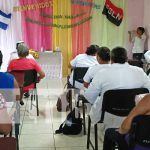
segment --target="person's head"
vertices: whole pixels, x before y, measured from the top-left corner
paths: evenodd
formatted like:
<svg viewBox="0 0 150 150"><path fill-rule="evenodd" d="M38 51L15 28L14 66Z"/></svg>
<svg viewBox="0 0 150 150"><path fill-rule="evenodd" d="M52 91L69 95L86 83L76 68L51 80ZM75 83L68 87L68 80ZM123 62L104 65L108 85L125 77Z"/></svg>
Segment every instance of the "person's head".
<svg viewBox="0 0 150 150"><path fill-rule="evenodd" d="M0 68L2 64L2 62L3 56L1 50L0 51Z"/></svg>
<svg viewBox="0 0 150 150"><path fill-rule="evenodd" d="M86 54L88 55L95 56L97 52L97 48L100 46L96 45L89 45L91 46L87 47Z"/></svg>
<svg viewBox="0 0 150 150"><path fill-rule="evenodd" d="M110 59L110 49L107 47L101 47L97 48L97 61L100 63L98 64L102 64L109 63Z"/></svg>
<svg viewBox="0 0 150 150"><path fill-rule="evenodd" d="M27 46L23 43L20 43L17 48L17 52L19 57L24 57L28 56L29 52L29 50Z"/></svg>
<svg viewBox="0 0 150 150"><path fill-rule="evenodd" d="M125 48L121 47L116 47L112 49L110 59L111 57L111 63L118 63L123 64L128 61L126 60L128 59L127 56L127 52Z"/></svg>
<svg viewBox="0 0 150 150"><path fill-rule="evenodd" d="M142 27L138 27L137 29L137 33L139 36L143 35L143 34L145 31L146 30Z"/></svg>

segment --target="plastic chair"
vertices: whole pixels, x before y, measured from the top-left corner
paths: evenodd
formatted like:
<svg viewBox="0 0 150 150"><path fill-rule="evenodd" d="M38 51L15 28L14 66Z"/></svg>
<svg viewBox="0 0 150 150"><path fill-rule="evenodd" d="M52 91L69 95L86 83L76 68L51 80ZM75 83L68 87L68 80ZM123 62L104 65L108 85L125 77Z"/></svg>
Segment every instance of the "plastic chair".
<svg viewBox="0 0 150 150"><path fill-rule="evenodd" d="M82 83L85 82L83 80L84 76L86 73L88 69L88 67L75 67L73 70L73 88L77 88L75 86L75 81Z"/></svg>
<svg viewBox="0 0 150 150"><path fill-rule="evenodd" d="M88 67L77 67L73 68L72 72L73 70L73 85L68 87L72 89L77 89L75 83L76 81L81 83L85 82L83 80L84 76L86 73L88 69ZM72 90L67 91L69 92L70 102L70 106L72 111ZM79 100L78 98L77 107L79 104Z"/></svg>
<svg viewBox="0 0 150 150"><path fill-rule="evenodd" d="M32 108L33 103L32 103L34 99L36 102L37 117L38 115L39 117L39 112L38 101L38 97L36 84L37 82L37 74L36 70L24 70L25 75L24 76L24 87L28 86L32 84L33 84L33 88L29 89L29 90L31 93L31 110Z"/></svg>
<svg viewBox="0 0 150 150"><path fill-rule="evenodd" d="M137 88L135 89L123 89L109 90L104 93L102 105L101 119L100 120L98 123L103 123L105 114L105 112L107 112L114 115L118 116L122 116L123 117L127 116L132 109L135 105L135 96L139 94L142 94L150 92L145 88ZM89 149L90 144L94 150L98 150L98 137L97 128L97 124L94 125L95 141L95 148L94 146L90 139L91 122L90 115L88 118L88 127L87 144L87 149Z"/></svg>

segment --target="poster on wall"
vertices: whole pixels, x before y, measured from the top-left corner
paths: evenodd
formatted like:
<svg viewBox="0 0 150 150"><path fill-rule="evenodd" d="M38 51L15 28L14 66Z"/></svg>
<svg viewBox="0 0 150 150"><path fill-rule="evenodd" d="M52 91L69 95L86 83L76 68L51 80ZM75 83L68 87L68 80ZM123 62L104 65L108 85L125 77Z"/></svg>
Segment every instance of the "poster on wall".
<svg viewBox="0 0 150 150"><path fill-rule="evenodd" d="M109 0L106 0L102 13L104 15L106 15L107 19L111 22L117 26L121 26L120 25L123 19L123 14L124 16L123 11L123 9L116 6Z"/></svg>

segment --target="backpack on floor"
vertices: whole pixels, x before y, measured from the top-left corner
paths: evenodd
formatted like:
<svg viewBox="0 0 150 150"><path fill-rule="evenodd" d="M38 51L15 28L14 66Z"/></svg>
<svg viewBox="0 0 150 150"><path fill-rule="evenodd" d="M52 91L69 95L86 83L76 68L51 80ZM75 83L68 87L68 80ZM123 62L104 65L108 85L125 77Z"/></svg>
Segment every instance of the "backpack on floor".
<svg viewBox="0 0 150 150"><path fill-rule="evenodd" d="M76 108L68 114L66 120L60 125L59 129L54 132L57 134L58 134L62 133L66 135L75 135L80 134L80 133L82 130L82 119L80 118L80 114L78 108Z"/></svg>

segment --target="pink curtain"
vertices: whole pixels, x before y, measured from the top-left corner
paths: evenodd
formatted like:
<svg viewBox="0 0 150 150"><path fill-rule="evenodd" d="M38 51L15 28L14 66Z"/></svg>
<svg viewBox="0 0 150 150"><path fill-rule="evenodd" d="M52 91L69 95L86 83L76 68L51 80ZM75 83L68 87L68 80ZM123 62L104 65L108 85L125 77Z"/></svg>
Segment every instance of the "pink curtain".
<svg viewBox="0 0 150 150"><path fill-rule="evenodd" d="M73 29L72 27L72 43L73 57L74 57L79 54L81 53L85 53L86 49L90 44L90 20L87 21L79 25L74 27ZM72 15L74 15L84 13L84 15L82 15L73 19L72 20L72 24L76 24L76 23L80 22L86 18L88 18L92 15L91 14L92 7L87 5L88 6L84 6L80 4L72 4ZM86 2L90 3L89 4L93 2L93 0L87 0Z"/></svg>
<svg viewBox="0 0 150 150"><path fill-rule="evenodd" d="M52 19L50 18L41 16L42 13L47 14L51 16L52 16L53 8L51 7L43 8L33 9L26 11L22 11L22 26L23 38L25 42L26 42L28 46L36 51L51 50L52 48L52 27L43 25L36 23L39 22L45 24L50 24L52 23ZM25 6L30 4L34 4L47 2L50 0L20 0L20 5L23 6L23 5ZM36 22L31 22L27 21L27 18L31 20L38 21L35 23Z"/></svg>

